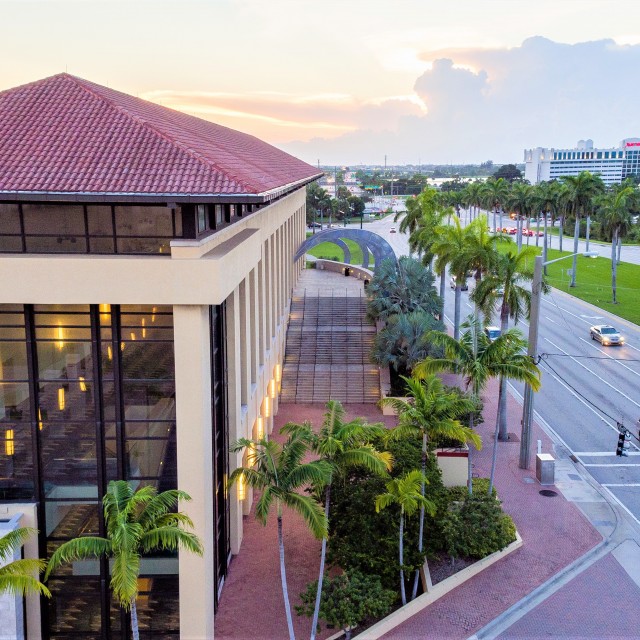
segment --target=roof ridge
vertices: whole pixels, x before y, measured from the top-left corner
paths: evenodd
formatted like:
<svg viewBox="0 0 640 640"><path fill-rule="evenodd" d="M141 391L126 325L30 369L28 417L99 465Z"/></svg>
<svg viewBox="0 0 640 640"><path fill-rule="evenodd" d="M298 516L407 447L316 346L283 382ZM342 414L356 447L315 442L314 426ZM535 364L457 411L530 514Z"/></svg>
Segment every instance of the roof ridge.
<svg viewBox="0 0 640 640"><path fill-rule="evenodd" d="M127 108L99 92L97 88L102 86L65 72L57 75L67 77L74 82L77 86L131 118L151 132L179 148L211 171L217 171L230 177L239 185L251 192L251 187L244 181L228 170L211 161L204 156L158 128L140 116L132 112ZM181 115L189 115L142 99L104 86L107 90L121 94L126 98L133 98ZM222 126L212 122L211 125Z"/></svg>

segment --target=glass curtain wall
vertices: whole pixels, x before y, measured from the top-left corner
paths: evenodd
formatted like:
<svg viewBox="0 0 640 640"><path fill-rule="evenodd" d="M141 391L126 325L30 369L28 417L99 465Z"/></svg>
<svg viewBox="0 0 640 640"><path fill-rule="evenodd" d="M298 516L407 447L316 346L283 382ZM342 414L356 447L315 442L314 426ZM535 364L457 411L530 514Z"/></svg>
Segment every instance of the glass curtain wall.
<svg viewBox="0 0 640 640"><path fill-rule="evenodd" d="M137 486L152 484L160 491L176 487L175 398L172 313L170 307L89 305L65 306L39 305L0 306L0 456L0 500L5 501L38 500L42 555L50 555L62 542L83 535L104 534L100 499L110 479L125 478ZM52 639L123 640L128 637L128 621L116 603L110 602L107 562L85 561L61 567L48 583L54 597L44 603L43 636ZM175 637L179 634L177 557L167 553L143 559L138 607L141 638L152 639Z"/></svg>

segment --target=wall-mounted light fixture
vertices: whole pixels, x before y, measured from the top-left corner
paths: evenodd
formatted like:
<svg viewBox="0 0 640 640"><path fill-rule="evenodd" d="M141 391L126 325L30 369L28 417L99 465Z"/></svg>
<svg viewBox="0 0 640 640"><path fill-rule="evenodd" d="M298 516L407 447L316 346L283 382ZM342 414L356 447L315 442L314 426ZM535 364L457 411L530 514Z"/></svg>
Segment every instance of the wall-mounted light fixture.
<svg viewBox="0 0 640 640"><path fill-rule="evenodd" d="M152 308L152 312L151 319L152 323L155 323L156 315L157 311L157 307L153 306Z"/></svg>
<svg viewBox="0 0 640 640"><path fill-rule="evenodd" d="M79 385L80 389L82 392L86 392L87 391L87 387L86 382L84 377L80 376L79 379Z"/></svg>
<svg viewBox="0 0 640 640"><path fill-rule="evenodd" d="M264 397L262 405L262 414L263 418L269 418L271 415L271 399L268 395Z"/></svg>
<svg viewBox="0 0 640 640"><path fill-rule="evenodd" d="M268 389L268 395L271 399L275 399L277 394L276 387L276 383L275 379L273 379L269 382Z"/></svg>
<svg viewBox="0 0 640 640"><path fill-rule="evenodd" d="M257 416L256 421L256 437L259 441L260 440L264 437L264 426L263 417L261 416Z"/></svg>
<svg viewBox="0 0 640 640"><path fill-rule="evenodd" d="M14 431L13 429L7 429L5 433L5 454L8 456L13 456L15 452Z"/></svg>
<svg viewBox="0 0 640 640"><path fill-rule="evenodd" d="M58 406L60 411L63 411L65 408L65 391L64 387L60 387L58 390Z"/></svg>
<svg viewBox="0 0 640 640"><path fill-rule="evenodd" d="M131 333L130 331L130 339L133 341L137 340L136 339L136 333L132 331Z"/></svg>
<svg viewBox="0 0 640 640"><path fill-rule="evenodd" d="M245 480L244 473L239 475L237 483L237 495L239 501L244 501L246 496L246 485Z"/></svg>
<svg viewBox="0 0 640 640"><path fill-rule="evenodd" d="M280 364L276 364L274 367L274 377L276 381L277 382L281 382L282 376L282 368Z"/></svg>
<svg viewBox="0 0 640 640"><path fill-rule="evenodd" d="M39 407L38 410L38 427L41 432L43 429L43 425L41 409Z"/></svg>
<svg viewBox="0 0 640 640"><path fill-rule="evenodd" d="M57 332L56 330L57 338L57 349L62 350L64 346L64 333L63 328L60 323L58 323Z"/></svg>
<svg viewBox="0 0 640 640"><path fill-rule="evenodd" d="M146 338L146 318L143 317L141 321L142 333L142 338Z"/></svg>
<svg viewBox="0 0 640 640"><path fill-rule="evenodd" d="M113 354L112 347L109 345L107 348L107 352L108 358L110 361L113 359Z"/></svg>

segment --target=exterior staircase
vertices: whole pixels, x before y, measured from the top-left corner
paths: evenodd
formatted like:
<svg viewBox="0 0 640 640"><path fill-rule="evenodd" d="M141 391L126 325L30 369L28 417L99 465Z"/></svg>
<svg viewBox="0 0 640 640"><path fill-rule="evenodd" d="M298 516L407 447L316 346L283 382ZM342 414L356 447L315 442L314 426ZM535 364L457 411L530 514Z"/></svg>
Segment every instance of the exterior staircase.
<svg viewBox="0 0 640 640"><path fill-rule="evenodd" d="M280 402L303 403L327 402L330 398L345 403L375 403L380 399L378 367L370 363L369 356L375 336L375 326L368 321L366 315L366 297L347 293L327 295L318 293L309 294L305 291L303 295L295 295L292 300L287 335Z"/></svg>

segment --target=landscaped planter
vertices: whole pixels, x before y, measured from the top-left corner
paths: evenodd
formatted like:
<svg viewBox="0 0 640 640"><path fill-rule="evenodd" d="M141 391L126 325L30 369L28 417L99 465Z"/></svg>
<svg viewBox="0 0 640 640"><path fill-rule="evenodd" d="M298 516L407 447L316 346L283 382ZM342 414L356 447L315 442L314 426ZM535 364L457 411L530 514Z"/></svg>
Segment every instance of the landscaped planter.
<svg viewBox="0 0 640 640"><path fill-rule="evenodd" d="M437 459L438 465L442 473L442 480L445 487L462 486L467 485L468 471L468 448L466 444L460 447L450 448L439 448L435 451Z"/></svg>

